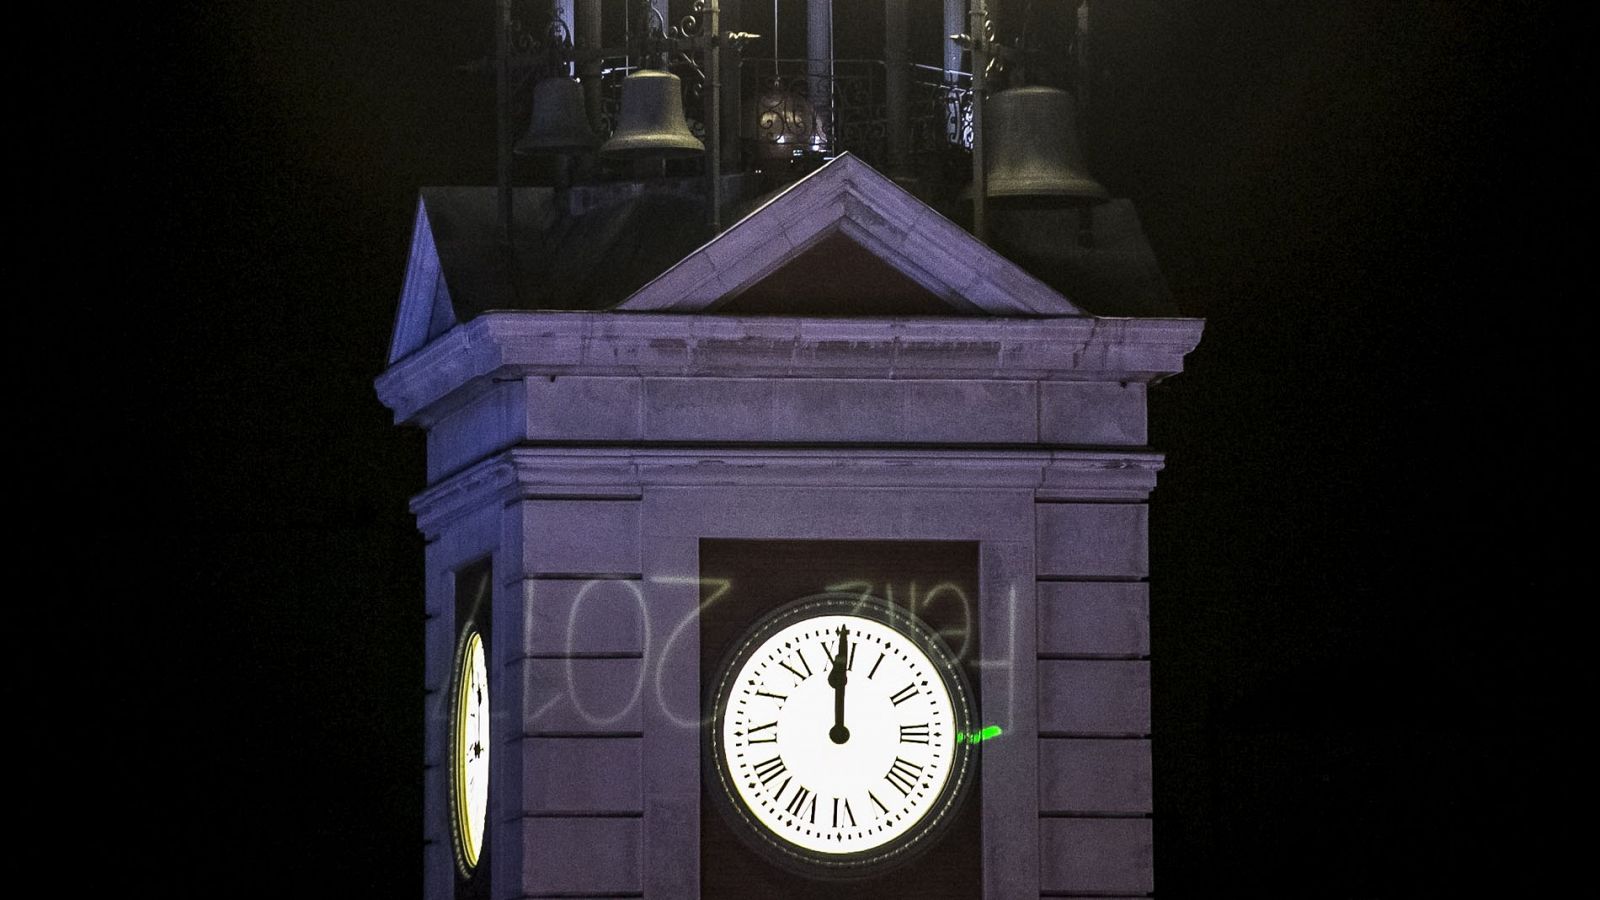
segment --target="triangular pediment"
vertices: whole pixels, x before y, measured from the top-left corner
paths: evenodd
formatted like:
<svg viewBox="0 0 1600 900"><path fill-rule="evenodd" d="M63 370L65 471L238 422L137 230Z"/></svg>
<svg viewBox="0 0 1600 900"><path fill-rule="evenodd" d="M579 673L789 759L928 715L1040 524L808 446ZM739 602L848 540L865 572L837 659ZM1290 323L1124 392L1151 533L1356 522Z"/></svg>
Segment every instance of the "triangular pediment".
<svg viewBox="0 0 1600 900"><path fill-rule="evenodd" d="M1079 316L1088 315L1062 295L986 245L853 155L843 154L796 183L642 287L616 307L618 311L849 316L918 315Z"/></svg>
<svg viewBox="0 0 1600 900"><path fill-rule="evenodd" d="M957 309L939 295L920 284L839 229L822 237L809 247L792 255L771 273L716 307L719 313L734 315L786 315L808 317L848 317L941 316L982 313L976 309Z"/></svg>

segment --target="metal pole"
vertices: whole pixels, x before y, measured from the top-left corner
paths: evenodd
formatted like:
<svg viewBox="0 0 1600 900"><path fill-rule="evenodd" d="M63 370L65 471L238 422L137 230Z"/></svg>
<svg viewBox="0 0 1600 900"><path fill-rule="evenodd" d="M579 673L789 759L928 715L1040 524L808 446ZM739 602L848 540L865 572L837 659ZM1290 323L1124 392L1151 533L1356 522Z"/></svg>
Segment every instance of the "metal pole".
<svg viewBox="0 0 1600 900"><path fill-rule="evenodd" d="M724 80L722 94L720 98L721 113L719 141L722 145L722 166L737 170L740 157L740 146L743 135L743 124L740 118L741 103L742 57L737 54L731 60L732 67L730 76ZM728 24L723 27L730 31L743 29L743 11L741 0L718 0L719 20ZM721 140L721 136L726 136L727 140Z"/></svg>
<svg viewBox="0 0 1600 900"><path fill-rule="evenodd" d="M958 76L961 66L964 49L959 39L960 34L965 31L966 0L944 0L942 37L944 94L942 100L947 118L945 140L950 144L964 144L961 134L963 124L962 107Z"/></svg>
<svg viewBox="0 0 1600 900"><path fill-rule="evenodd" d="M498 240L509 252L512 230L512 189L511 182L512 142L510 120L510 103L508 77L511 0L497 0L495 31L496 52L495 69L496 84L497 186Z"/></svg>
<svg viewBox="0 0 1600 900"><path fill-rule="evenodd" d="M825 123L831 151L836 140L832 116L832 63L834 55L832 43L833 22L833 0L808 0L806 25L808 93L816 121Z"/></svg>
<svg viewBox="0 0 1600 900"><path fill-rule="evenodd" d="M551 0L550 15L552 19L552 24L558 23L564 34L570 38L576 34L573 12L573 0ZM575 67L569 62L566 67L566 74L570 76L576 76Z"/></svg>
<svg viewBox="0 0 1600 900"><path fill-rule="evenodd" d="M1075 39L1077 55L1077 64L1074 81L1077 90L1076 103L1077 123L1085 123L1089 114L1091 77L1093 63L1090 53L1090 38L1091 14L1088 0L1081 0L1076 12L1076 30Z"/></svg>
<svg viewBox="0 0 1600 900"><path fill-rule="evenodd" d="M974 0L970 16L970 33L972 37L972 72L973 146L972 153L973 175L973 234L981 242L988 243L987 210L987 183L984 150L983 119L983 104L988 60L988 14L983 0Z"/></svg>
<svg viewBox="0 0 1600 900"><path fill-rule="evenodd" d="M888 167L890 176L903 176L907 174L909 117L909 61L907 43L907 0L885 0L885 32L886 94Z"/></svg>
<svg viewBox="0 0 1600 900"><path fill-rule="evenodd" d="M598 51L602 45L600 0L577 0L574 12L576 20L575 45L580 51ZM578 70L579 78L583 85L586 109L591 127L595 132L602 132L600 59L591 55L581 61Z"/></svg>
<svg viewBox="0 0 1600 900"><path fill-rule="evenodd" d="M709 90L706 95L709 107L705 119L708 140L707 155L707 170L710 181L710 223L713 236L720 233L722 196L721 169L721 58L720 8L717 0L709 0L708 13L708 30L710 41L708 67Z"/></svg>
<svg viewBox="0 0 1600 900"><path fill-rule="evenodd" d="M960 70L963 49L954 36L962 32L966 4L965 0L943 0L943 29L942 33L944 80L948 83L954 83L956 78L954 73Z"/></svg>

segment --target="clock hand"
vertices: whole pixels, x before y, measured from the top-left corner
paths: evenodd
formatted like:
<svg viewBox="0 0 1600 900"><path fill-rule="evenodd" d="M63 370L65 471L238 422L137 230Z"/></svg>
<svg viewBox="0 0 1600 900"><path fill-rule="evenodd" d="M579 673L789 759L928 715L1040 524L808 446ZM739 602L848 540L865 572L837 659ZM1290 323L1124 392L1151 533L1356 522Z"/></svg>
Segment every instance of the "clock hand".
<svg viewBox="0 0 1600 900"><path fill-rule="evenodd" d="M842 744L849 740L849 730L844 724L844 711L845 689L848 680L846 670L848 659L847 637L849 633L847 627L841 625L838 630L839 638L839 652L833 661L833 665L829 675L828 682L835 692L835 721L829 733L830 740L837 744Z"/></svg>

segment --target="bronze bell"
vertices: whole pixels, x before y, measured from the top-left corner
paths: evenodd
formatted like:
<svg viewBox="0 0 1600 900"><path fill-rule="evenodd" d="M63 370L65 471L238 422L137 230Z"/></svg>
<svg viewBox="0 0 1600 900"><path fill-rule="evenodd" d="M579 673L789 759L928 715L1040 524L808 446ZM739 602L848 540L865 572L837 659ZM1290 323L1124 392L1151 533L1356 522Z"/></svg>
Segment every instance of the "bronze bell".
<svg viewBox="0 0 1600 900"><path fill-rule="evenodd" d="M755 150L757 158L764 162L788 161L808 153L823 153L829 148L827 128L818 116L812 103L801 90L785 85L780 78L767 79L760 93L750 98L746 105L746 116L753 122L755 130Z"/></svg>
<svg viewBox="0 0 1600 900"><path fill-rule="evenodd" d="M998 91L983 104L987 195L994 201L1073 206L1091 205L1110 199L1107 190L1085 171L1077 141L1074 100L1068 92L1052 87L1032 86Z"/></svg>
<svg viewBox="0 0 1600 900"><path fill-rule="evenodd" d="M561 77L543 79L534 84L532 114L527 131L515 146L515 153L522 155L537 153L575 154L593 149L598 139L591 129L585 111L582 87L576 80Z"/></svg>
<svg viewBox="0 0 1600 900"><path fill-rule="evenodd" d="M689 131L683 110L680 78L665 71L639 70L627 76L622 83L621 108L616 129L600 150L602 156L617 158L634 158L655 156L682 157L704 153L704 144Z"/></svg>

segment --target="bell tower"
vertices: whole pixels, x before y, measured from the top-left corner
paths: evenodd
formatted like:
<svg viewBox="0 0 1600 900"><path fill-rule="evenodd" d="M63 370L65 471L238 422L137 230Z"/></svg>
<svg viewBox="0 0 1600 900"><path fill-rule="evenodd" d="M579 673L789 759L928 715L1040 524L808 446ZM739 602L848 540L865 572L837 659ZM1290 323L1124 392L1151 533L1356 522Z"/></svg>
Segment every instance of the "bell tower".
<svg viewBox="0 0 1600 900"><path fill-rule="evenodd" d="M709 162L746 138L719 133L715 68L759 97L774 84L757 58L763 26L746 3L742 21L721 21L716 65L701 56L698 109L671 91L629 109L646 68L597 86L620 101L612 135L525 145L570 154L553 182L422 190L381 400L401 423L427 431L427 485L411 503L425 538L425 897L1128 897L1153 891L1147 506L1164 458L1146 443L1149 387L1181 371L1204 323L1175 316L1131 203L1110 196L1060 144L1021 150L1011 131L1071 105L1060 87L1011 88L990 97L990 157L975 190L890 173L890 147L854 121L839 61L769 59L779 84L831 118L783 165L769 147L722 172ZM959 129L920 130L908 118L893 151L911 173L984 162ZM982 85L943 69L918 83L914 46L901 89L982 127ZM780 637L800 601L826 595L830 630L789 659ZM774 736L750 786L727 785L734 754L731 721ZM703 35L637 26L648 59L710 52ZM556 54L569 71L593 73L604 51L577 42ZM881 641L878 670L853 657L849 637ZM581 131L564 117L505 132L536 135ZM959 791L920 776L963 759ZM708 147L704 157L661 161L689 148L681 133ZM759 720L730 709L739 699L768 704ZM965 226L986 217L996 239L986 243ZM748 133L784 136L785 117ZM877 672L907 676L874 694ZM845 13L833 9L834 48Z"/></svg>

